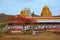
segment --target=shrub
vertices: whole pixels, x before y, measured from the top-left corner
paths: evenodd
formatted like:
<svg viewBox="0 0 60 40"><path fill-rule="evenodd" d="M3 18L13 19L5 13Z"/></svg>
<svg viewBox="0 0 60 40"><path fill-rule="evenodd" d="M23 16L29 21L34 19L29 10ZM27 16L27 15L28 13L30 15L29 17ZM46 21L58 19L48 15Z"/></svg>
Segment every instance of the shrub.
<svg viewBox="0 0 60 40"><path fill-rule="evenodd" d="M1 29L7 25L5 24L0 24L0 29Z"/></svg>
<svg viewBox="0 0 60 40"><path fill-rule="evenodd" d="M0 34L7 34L9 32L6 30L0 29Z"/></svg>
<svg viewBox="0 0 60 40"><path fill-rule="evenodd" d="M32 31L32 29L28 29L25 31Z"/></svg>
<svg viewBox="0 0 60 40"><path fill-rule="evenodd" d="M32 29L28 29L24 32L27 33L32 33Z"/></svg>

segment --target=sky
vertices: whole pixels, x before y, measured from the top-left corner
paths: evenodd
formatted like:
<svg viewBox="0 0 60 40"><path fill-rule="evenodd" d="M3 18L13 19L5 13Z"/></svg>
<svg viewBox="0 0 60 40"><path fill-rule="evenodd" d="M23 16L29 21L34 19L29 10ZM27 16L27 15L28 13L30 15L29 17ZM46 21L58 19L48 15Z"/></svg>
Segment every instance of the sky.
<svg viewBox="0 0 60 40"><path fill-rule="evenodd" d="M30 8L31 12L35 11L34 12L35 14L40 15L43 7L45 6L43 5L47 5L50 9L52 13L52 15L60 15L60 0L0 0L0 13L4 13L10 15L15 15L20 14L20 11L25 8Z"/></svg>

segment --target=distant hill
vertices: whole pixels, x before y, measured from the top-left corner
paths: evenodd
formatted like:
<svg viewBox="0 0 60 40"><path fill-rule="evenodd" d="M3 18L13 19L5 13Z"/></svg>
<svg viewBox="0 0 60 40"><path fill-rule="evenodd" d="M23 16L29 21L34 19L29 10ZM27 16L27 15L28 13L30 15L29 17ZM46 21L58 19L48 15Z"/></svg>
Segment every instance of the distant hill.
<svg viewBox="0 0 60 40"><path fill-rule="evenodd" d="M2 23L9 17L15 16L13 15L7 15L3 13L0 13L0 23Z"/></svg>

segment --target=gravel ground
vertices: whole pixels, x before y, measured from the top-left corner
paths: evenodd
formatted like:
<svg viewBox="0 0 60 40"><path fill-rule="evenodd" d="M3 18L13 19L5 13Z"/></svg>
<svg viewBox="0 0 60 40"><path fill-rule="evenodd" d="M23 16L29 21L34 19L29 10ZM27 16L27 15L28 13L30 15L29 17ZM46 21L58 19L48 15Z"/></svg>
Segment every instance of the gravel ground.
<svg viewBox="0 0 60 40"><path fill-rule="evenodd" d="M60 40L60 34L56 34L51 32L43 32L41 33L40 33L36 36L34 36L31 34L17 35L2 35L2 37L0 37L0 40Z"/></svg>

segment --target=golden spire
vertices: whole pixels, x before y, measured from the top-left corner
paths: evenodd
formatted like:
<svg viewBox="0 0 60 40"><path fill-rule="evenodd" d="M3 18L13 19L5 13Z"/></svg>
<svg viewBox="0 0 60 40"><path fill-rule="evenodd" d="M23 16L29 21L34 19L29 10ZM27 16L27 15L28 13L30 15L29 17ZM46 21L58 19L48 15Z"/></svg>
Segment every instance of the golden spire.
<svg viewBox="0 0 60 40"><path fill-rule="evenodd" d="M41 15L41 16L46 17L52 16L52 14L48 6L46 4L43 8Z"/></svg>
<svg viewBox="0 0 60 40"><path fill-rule="evenodd" d="M29 8L25 8L21 11L20 15L26 17L31 17L31 13Z"/></svg>
<svg viewBox="0 0 60 40"><path fill-rule="evenodd" d="M25 11L26 10L22 10L20 13L20 16L26 16Z"/></svg>

